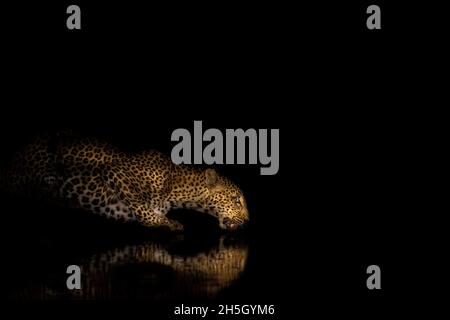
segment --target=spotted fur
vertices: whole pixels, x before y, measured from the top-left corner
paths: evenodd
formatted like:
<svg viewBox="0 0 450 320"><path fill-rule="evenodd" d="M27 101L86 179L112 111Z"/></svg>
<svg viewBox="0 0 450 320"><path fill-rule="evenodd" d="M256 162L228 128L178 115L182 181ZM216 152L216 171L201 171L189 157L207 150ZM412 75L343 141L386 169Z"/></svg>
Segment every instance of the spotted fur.
<svg viewBox="0 0 450 320"><path fill-rule="evenodd" d="M16 155L12 167L3 178L6 182L9 190L52 200L73 207L79 207L104 216L124 221L136 221L145 226L152 227L167 227L171 230L182 230L183 226L179 222L167 218L166 214L172 209L185 208L207 213L216 217L222 229L234 229L248 222L248 211L243 193L235 184L212 169L201 170L193 167L173 164L170 158L157 151L148 151L132 154L124 153L107 143L92 139L80 139L64 134L40 137Z"/></svg>

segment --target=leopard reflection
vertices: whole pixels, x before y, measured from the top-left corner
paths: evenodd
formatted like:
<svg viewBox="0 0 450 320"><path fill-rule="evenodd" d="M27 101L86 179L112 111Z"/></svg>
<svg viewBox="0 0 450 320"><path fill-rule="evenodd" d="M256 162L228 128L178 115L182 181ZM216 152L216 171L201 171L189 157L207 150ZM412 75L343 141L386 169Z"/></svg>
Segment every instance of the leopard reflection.
<svg viewBox="0 0 450 320"><path fill-rule="evenodd" d="M73 290L71 298L90 300L118 298L132 299L134 298L156 300L184 297L200 297L213 298L222 290L237 280L243 272L247 262L248 248L245 244L234 242L222 236L214 247L208 250L192 254L170 252L170 246L150 242L120 247L94 255L82 265L82 288L78 290Z"/></svg>

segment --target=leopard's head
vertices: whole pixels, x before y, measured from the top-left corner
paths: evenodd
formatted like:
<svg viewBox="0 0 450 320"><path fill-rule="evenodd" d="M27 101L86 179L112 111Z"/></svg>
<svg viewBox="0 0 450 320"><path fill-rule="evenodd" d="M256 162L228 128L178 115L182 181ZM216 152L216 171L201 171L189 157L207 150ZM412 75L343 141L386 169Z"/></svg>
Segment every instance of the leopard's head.
<svg viewBox="0 0 450 320"><path fill-rule="evenodd" d="M249 215L245 198L241 190L233 182L219 174L213 169L208 169L204 171L204 180L208 191L202 202L202 206L204 211L218 218L220 228L227 230L235 230L245 225L249 220Z"/></svg>

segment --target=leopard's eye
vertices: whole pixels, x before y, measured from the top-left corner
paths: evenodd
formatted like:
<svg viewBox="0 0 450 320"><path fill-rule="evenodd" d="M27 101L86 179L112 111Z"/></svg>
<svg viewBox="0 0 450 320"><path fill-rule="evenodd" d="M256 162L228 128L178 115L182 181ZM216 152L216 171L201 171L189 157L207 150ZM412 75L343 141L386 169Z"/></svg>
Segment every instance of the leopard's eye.
<svg viewBox="0 0 450 320"><path fill-rule="evenodd" d="M236 196L234 200L236 204L241 205L240 198L240 196L237 196L237 198Z"/></svg>

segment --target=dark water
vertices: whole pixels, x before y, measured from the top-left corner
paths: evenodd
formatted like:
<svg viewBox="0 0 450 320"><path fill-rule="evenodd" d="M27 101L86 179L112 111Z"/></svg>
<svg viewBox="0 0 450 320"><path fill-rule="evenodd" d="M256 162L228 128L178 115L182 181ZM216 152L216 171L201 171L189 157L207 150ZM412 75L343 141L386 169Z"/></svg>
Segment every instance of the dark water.
<svg viewBox="0 0 450 320"><path fill-rule="evenodd" d="M197 229L188 229L186 233L172 234L147 229L134 225L117 223L77 210L72 211L53 208L37 203L34 214L21 212L16 214L9 227L9 234L17 236L15 241L9 241L5 251L8 278L6 282L8 299L15 301L52 300L106 300L117 299L159 301L171 301L187 299L213 300L220 296L223 291L237 283L245 272L249 253L249 245L247 235L243 233L228 234L217 231L212 221L200 222L196 227L207 228L218 232L201 232ZM81 267L81 290L68 290L66 284L66 268L73 264ZM16 218L22 214L24 219Z"/></svg>
<svg viewBox="0 0 450 320"><path fill-rule="evenodd" d="M9 298L16 300L97 300L120 299L143 299L155 301L163 301L187 298L213 299L224 289L228 287L238 280L245 270L248 254L248 245L244 242L223 235L213 240L217 242L207 249L190 251L182 247L187 245L183 235L169 241L143 240L127 244L121 244L112 248L96 249L92 252L81 255L55 257L48 261L41 261L39 269L43 272L33 277L27 277L25 282L12 288L9 292ZM80 290L68 290L65 285L64 265L75 264L80 266L82 271L82 284Z"/></svg>

